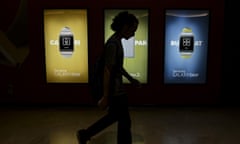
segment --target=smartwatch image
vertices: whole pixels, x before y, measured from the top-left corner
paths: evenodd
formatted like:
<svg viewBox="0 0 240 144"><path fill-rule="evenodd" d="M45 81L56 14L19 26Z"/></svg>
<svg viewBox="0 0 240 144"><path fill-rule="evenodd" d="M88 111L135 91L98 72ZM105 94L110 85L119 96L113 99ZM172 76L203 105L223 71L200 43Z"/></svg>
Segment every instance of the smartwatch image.
<svg viewBox="0 0 240 144"><path fill-rule="evenodd" d="M189 58L191 57L194 50L194 35L191 28L185 27L184 29L183 27L180 37L179 49L181 56L181 57L185 58Z"/></svg>
<svg viewBox="0 0 240 144"><path fill-rule="evenodd" d="M70 29L69 27L66 27L62 28L62 29L59 36L59 50L62 56L67 57L71 57L73 53L74 49L74 39L73 34Z"/></svg>

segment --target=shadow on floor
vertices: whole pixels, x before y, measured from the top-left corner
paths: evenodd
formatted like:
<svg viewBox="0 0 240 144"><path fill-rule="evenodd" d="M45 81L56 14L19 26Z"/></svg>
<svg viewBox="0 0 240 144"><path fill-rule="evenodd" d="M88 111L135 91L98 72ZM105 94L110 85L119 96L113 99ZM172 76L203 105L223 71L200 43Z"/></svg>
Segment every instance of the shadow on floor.
<svg viewBox="0 0 240 144"><path fill-rule="evenodd" d="M92 139L88 144L117 144L117 132L115 131L106 131L108 132L104 132L93 138ZM144 137L138 134L134 134L133 132L133 144L144 144Z"/></svg>

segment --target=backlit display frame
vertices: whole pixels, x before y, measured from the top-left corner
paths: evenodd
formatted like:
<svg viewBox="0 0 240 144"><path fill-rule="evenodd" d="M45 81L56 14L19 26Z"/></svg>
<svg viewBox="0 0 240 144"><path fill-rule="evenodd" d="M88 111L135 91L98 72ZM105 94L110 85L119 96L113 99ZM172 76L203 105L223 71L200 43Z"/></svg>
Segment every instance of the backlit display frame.
<svg viewBox="0 0 240 144"><path fill-rule="evenodd" d="M112 20L119 12L126 11L133 14L138 18L139 22L138 28L136 32L134 37L133 37L128 40L122 39L122 43L124 51L124 67L130 74L132 76L137 79L142 83L148 83L148 60L149 38L148 40L149 34L149 9L105 9L104 12L104 37L105 43L107 40L113 33L110 26L112 22ZM124 77L124 83L130 83Z"/></svg>
<svg viewBox="0 0 240 144"><path fill-rule="evenodd" d="M43 9L44 33L45 55L46 79L47 83L88 83L88 38L88 28L87 9Z"/></svg>
<svg viewBox="0 0 240 144"><path fill-rule="evenodd" d="M165 9L165 32L164 55L164 84L203 84L207 82L207 67L209 43L209 27L210 11L206 9Z"/></svg>

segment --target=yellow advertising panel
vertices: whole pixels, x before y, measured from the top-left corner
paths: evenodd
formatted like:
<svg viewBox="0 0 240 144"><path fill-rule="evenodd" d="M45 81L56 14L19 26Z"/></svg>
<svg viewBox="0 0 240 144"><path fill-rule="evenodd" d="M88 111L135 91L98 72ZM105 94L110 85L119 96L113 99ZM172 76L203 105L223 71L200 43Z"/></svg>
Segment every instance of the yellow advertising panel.
<svg viewBox="0 0 240 144"><path fill-rule="evenodd" d="M115 32L111 30L111 26L112 20L117 14L123 11L128 11L128 12L133 14L138 18L139 22L138 28L136 32L134 37L127 39L129 40L123 39L121 40L123 46L124 54L124 68L128 71L131 76L137 79L142 83L147 83L148 81L148 48L149 50L148 43L148 37L149 29L148 31L149 14L148 9L105 9L105 18L104 22L105 22L104 28L105 32L105 43L109 37ZM124 77L123 81L125 82L123 83L129 83L129 81Z"/></svg>
<svg viewBox="0 0 240 144"><path fill-rule="evenodd" d="M45 51L46 73L46 79L48 83L88 83L88 53L87 16L87 9L44 9L44 31Z"/></svg>

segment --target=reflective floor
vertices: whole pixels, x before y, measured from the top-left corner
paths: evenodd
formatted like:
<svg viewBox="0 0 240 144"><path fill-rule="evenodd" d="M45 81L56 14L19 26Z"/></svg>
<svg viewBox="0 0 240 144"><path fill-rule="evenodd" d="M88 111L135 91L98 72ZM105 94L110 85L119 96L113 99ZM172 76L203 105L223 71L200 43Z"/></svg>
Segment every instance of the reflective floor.
<svg viewBox="0 0 240 144"><path fill-rule="evenodd" d="M133 144L240 144L240 108L227 108L185 107L130 107L130 111L132 119ZM78 129L85 128L94 122L99 118L104 115L105 112L100 110L95 107L64 107L32 108L22 107L20 108L0 108L0 144L78 144L75 134ZM114 124L94 137L92 139L88 144L116 144L116 124Z"/></svg>

